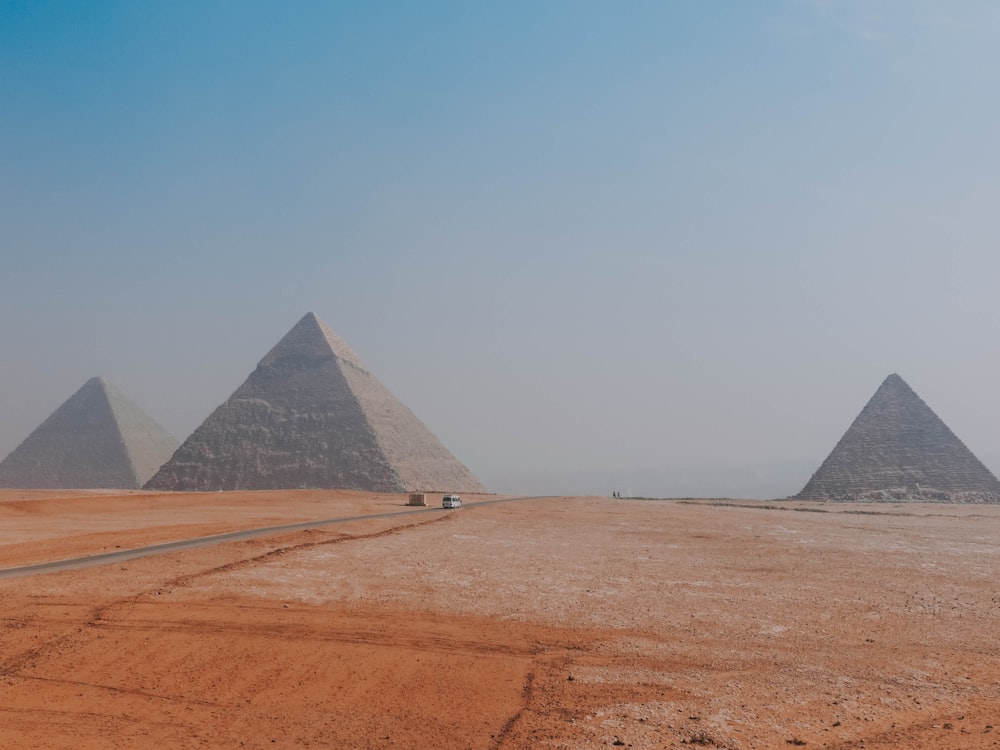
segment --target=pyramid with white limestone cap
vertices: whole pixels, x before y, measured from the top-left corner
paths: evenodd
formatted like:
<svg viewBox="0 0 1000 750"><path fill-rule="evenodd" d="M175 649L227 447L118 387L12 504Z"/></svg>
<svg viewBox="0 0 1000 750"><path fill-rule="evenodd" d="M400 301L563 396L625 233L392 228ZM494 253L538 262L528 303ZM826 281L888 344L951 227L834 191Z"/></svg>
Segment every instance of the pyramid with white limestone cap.
<svg viewBox="0 0 1000 750"><path fill-rule="evenodd" d="M0 465L0 486L23 488L80 488L133 489L141 487L172 454L179 443L123 394L102 378L96 377L89 380L21 443Z"/></svg>
<svg viewBox="0 0 1000 750"><path fill-rule="evenodd" d="M433 491L483 492L482 484L440 442L417 417L372 376L357 355L313 313L308 313L269 351L246 381L204 421L148 483L147 489L185 491L324 488L340 488L382 492Z"/></svg>
<svg viewBox="0 0 1000 750"><path fill-rule="evenodd" d="M891 374L886 379L805 487L796 498L815 500L878 501L905 500L956 502L1000 502L1000 482L897 374Z"/></svg>

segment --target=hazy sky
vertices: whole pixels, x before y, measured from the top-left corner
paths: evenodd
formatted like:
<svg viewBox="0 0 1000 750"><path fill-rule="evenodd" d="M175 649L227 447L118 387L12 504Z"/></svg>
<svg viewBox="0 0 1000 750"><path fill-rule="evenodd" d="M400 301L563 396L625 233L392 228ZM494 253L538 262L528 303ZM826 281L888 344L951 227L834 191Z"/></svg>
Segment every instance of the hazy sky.
<svg viewBox="0 0 1000 750"><path fill-rule="evenodd" d="M839 0L567 2L59 2L0 0L0 458L90 377L102 374L182 440L244 380L267 350L307 311L313 310L347 341L377 376L494 490L778 495L798 492L887 374L897 371L995 473L1000 472L1000 5L993 1Z"/></svg>

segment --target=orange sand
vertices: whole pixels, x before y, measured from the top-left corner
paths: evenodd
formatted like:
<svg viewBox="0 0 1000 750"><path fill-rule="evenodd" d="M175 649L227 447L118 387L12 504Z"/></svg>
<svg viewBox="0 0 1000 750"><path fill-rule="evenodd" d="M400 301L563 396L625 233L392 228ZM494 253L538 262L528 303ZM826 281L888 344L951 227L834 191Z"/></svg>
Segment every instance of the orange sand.
<svg viewBox="0 0 1000 750"><path fill-rule="evenodd" d="M153 747L168 748L689 748L996 748L1000 742L1000 506L725 504L561 498L478 505L475 497L460 510L405 508L406 496L320 491L178 494L0 491L0 566L9 567L240 529L375 513L410 511L400 517L358 521L65 572L0 580L0 747L63 748Z"/></svg>

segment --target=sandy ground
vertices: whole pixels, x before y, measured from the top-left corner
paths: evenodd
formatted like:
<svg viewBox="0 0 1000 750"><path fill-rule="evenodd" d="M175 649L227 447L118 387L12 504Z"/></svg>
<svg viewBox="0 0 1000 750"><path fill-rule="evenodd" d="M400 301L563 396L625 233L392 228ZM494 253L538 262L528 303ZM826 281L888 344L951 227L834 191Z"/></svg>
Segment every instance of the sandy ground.
<svg viewBox="0 0 1000 750"><path fill-rule="evenodd" d="M0 747L47 748L690 748L1000 748L1000 506L779 504L556 498L487 503L484 496L455 511L411 509L405 515L344 523L65 572L0 580ZM177 494L13 492L0 492L0 563L3 567L92 554L238 529L406 510L404 496L319 492Z"/></svg>

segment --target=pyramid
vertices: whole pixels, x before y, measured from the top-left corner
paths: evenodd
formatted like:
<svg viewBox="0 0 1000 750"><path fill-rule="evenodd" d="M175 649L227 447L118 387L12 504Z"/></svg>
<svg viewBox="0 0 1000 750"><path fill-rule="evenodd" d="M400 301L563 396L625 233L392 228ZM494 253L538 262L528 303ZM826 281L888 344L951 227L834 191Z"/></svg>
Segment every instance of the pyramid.
<svg viewBox="0 0 1000 750"><path fill-rule="evenodd" d="M0 486L23 488L86 488L135 489L141 487L171 455L178 445L177 441L115 388L99 376L89 380L21 443L0 465Z"/></svg>
<svg viewBox="0 0 1000 750"><path fill-rule="evenodd" d="M147 489L187 491L309 488L341 488L380 492L433 491L483 492L482 484L439 441L418 419L369 373L358 356L313 313L308 313L269 351L246 381L204 421L148 483Z"/></svg>
<svg viewBox="0 0 1000 750"><path fill-rule="evenodd" d="M800 499L857 501L904 500L958 502L1000 502L1000 483L996 478L897 374L891 374L885 380L805 487L796 497Z"/></svg>

